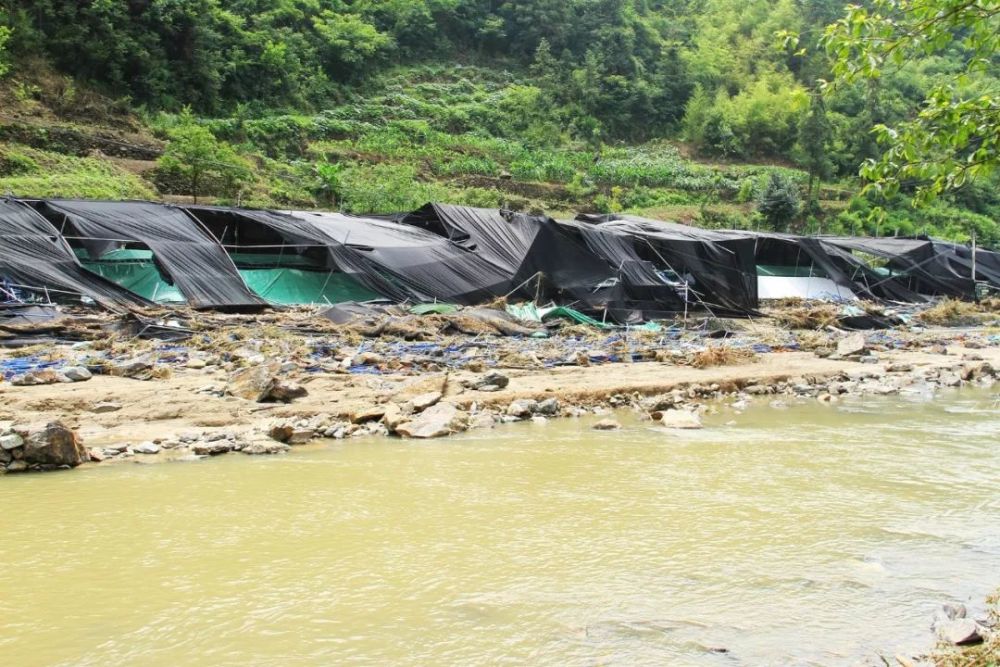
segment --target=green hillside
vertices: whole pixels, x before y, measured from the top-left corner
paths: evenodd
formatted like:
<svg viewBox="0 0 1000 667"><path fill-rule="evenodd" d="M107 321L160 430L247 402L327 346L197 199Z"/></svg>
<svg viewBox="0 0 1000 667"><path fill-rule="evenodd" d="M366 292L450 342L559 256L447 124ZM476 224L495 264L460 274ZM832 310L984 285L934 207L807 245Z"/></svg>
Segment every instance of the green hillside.
<svg viewBox="0 0 1000 667"><path fill-rule="evenodd" d="M911 118L931 89L962 71L970 56L960 41L939 53L905 62L875 82L856 83L820 94L820 80L830 78L830 64L819 41L824 27L843 13L842 2L755 1L535 0L514 3L479 0L372 0L321 2L317 0L151 0L121 3L4 0L0 5L0 72L0 190L27 196L201 198L253 206L334 208L357 213L405 211L432 200L569 214L580 210L633 212L710 226L890 234L931 233L962 241L975 232L983 242L1000 242L1000 199L995 176L973 181L924 209L911 210L904 192L887 201L859 197L858 166L879 153L871 129ZM995 88L1000 82L989 68L959 83L968 95ZM888 207L887 217L877 220L868 215L875 203Z"/></svg>

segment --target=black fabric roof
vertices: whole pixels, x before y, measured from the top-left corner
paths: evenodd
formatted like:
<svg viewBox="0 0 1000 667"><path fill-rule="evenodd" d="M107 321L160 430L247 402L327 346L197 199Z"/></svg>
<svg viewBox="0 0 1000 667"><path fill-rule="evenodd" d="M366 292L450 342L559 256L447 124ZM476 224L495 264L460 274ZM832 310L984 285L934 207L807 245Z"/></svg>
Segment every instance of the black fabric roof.
<svg viewBox="0 0 1000 667"><path fill-rule="evenodd" d="M292 212L291 215L305 222L313 229L348 250L338 260L342 269L361 278L374 279L390 286L392 293L386 295L399 300L408 299L418 301L439 300L466 304L480 303L505 294L512 280L501 268L483 260L477 253L423 229L382 219L357 217L334 213L308 212ZM377 290L385 294L387 287Z"/></svg>
<svg viewBox="0 0 1000 667"><path fill-rule="evenodd" d="M0 199L0 277L18 286L36 291L52 290L86 296L105 307L114 310L123 310L131 307L152 305L151 303L88 271L81 266L71 248L46 219L24 204L16 201Z"/></svg>
<svg viewBox="0 0 1000 667"><path fill-rule="evenodd" d="M247 287L226 251L191 217L179 208L146 202L119 202L51 200L37 203L38 210L69 237L75 237L95 259L113 250L134 243L143 244L153 252L157 263L168 279L178 287L193 308L263 308L268 304Z"/></svg>
<svg viewBox="0 0 1000 667"><path fill-rule="evenodd" d="M753 312L758 306L756 267L754 255L754 240L751 235L728 234L633 216L603 216L583 215L576 219L586 224L578 226L591 246L607 254L606 259L621 266L623 273L627 265L634 274L628 279L637 284L651 281L649 264L674 271L679 276L689 278L692 290L705 305L717 310L739 313ZM623 248L621 241L600 238L597 234L611 232L638 240L630 251ZM641 253L652 256L646 265L636 263L634 257Z"/></svg>
<svg viewBox="0 0 1000 667"><path fill-rule="evenodd" d="M975 291L971 275L971 267L963 262L954 245L935 241L928 238L898 238L828 237L822 239L823 244L838 248L863 252L884 259L892 270L905 273L912 283L914 291L924 294L974 299Z"/></svg>
<svg viewBox="0 0 1000 667"><path fill-rule="evenodd" d="M523 298L564 299L568 297L595 306L602 306L615 299L616 293L599 287L616 276L608 263L550 217L498 210L439 204L430 204L401 219L401 223L425 229L474 254L482 261L491 265L502 275L509 277L509 283L501 294L515 294Z"/></svg>

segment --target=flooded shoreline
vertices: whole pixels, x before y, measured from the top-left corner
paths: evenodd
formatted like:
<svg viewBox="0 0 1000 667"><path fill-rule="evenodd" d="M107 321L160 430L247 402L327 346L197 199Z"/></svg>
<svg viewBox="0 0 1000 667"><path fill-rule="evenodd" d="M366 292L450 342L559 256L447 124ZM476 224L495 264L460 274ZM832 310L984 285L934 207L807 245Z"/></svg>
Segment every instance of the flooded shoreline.
<svg viewBox="0 0 1000 667"><path fill-rule="evenodd" d="M19 570L0 584L0 647L14 664L174 664L196 654L207 664L354 662L403 664L517 662L539 664L877 664L878 653L918 656L934 645L929 623L943 602L966 602L975 613L996 584L1000 487L996 478L1000 421L989 390L964 390L847 398L832 407L811 399L777 411L765 401L704 416L704 430L666 430L624 410L614 413L623 428L610 434L591 430L598 415L474 431L420 446L388 438L318 442L285 457L219 457L199 465L97 466L66 475L9 476L0 487L0 500L20 511L8 514L0 556Z"/></svg>

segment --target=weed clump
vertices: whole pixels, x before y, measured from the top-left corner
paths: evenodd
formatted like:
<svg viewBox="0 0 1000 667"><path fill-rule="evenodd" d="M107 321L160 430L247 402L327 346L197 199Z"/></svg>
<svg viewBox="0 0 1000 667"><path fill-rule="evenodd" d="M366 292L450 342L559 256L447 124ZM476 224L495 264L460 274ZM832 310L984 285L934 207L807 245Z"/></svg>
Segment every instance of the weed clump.
<svg viewBox="0 0 1000 667"><path fill-rule="evenodd" d="M693 355L690 362L691 366L698 368L704 368L720 366L729 366L750 363L756 360L756 354L748 349L723 346L707 348Z"/></svg>
<svg viewBox="0 0 1000 667"><path fill-rule="evenodd" d="M778 323L785 328L794 329L815 330L838 324L841 314L841 308L831 304L817 304L819 305L793 307L774 311L771 314Z"/></svg>
<svg viewBox="0 0 1000 667"><path fill-rule="evenodd" d="M920 322L928 325L957 327L962 326L973 326L979 324L983 318L982 314L976 304L955 299L946 298L928 309L918 314L915 318Z"/></svg>

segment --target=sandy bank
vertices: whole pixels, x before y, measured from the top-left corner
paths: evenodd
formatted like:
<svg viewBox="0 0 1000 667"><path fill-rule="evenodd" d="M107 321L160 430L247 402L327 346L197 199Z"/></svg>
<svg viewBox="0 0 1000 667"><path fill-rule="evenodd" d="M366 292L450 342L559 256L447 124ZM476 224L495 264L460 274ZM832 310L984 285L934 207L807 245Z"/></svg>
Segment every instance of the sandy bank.
<svg viewBox="0 0 1000 667"><path fill-rule="evenodd" d="M437 364L409 364L394 370L383 356L370 355L371 372L348 372L347 363L305 368L303 364L263 357L251 361L280 364L282 380L299 384L308 393L287 403L256 402L230 395L232 378L245 364L193 356L177 358L158 379L141 380L97 374L87 381L29 386L0 385L0 421L12 424L42 424L58 420L75 431L95 458L152 460L227 451L225 447L193 449L195 443L211 440L233 443L261 442L254 453L276 453L288 449L276 440L297 444L317 438L387 434L414 418L427 404L437 403L449 433L533 417L535 410L510 410L511 404L520 400L549 401L539 414L549 417L578 415L593 408L628 407L647 412L667 406L697 412L707 402L727 397L742 401L753 395L786 394L833 402L843 393L896 393L918 385L955 386L969 382L991 385L994 369L1000 369L1000 340L988 331L958 332L934 331L902 344L869 343L863 359L830 359L831 346L815 351L773 351L731 365L694 368L681 353L660 356L668 360L631 363L581 360L581 365L510 369L501 361L486 368L473 356L460 368L439 368ZM471 388L487 371L500 373L510 381L501 390L483 391ZM845 337L835 333L829 345Z"/></svg>

